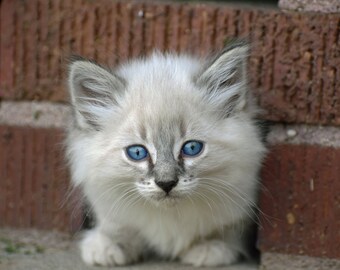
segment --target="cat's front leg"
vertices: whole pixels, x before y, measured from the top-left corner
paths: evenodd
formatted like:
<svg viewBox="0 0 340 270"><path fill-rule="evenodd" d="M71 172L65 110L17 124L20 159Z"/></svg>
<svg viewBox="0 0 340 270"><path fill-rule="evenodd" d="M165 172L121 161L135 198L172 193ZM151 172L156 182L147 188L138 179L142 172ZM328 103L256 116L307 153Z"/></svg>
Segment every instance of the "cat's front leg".
<svg viewBox="0 0 340 270"><path fill-rule="evenodd" d="M193 246L183 254L180 258L181 262L185 264L189 264L197 267L206 266L214 267L215 266L222 266L229 265L234 263L238 260L240 255L238 251L232 249L227 243L220 240L207 240L209 241L204 241L197 244Z"/></svg>
<svg viewBox="0 0 340 270"><path fill-rule="evenodd" d="M81 253L83 261L87 264L91 265L110 266L125 265L130 264L137 261L141 254L141 241L135 233L125 232L121 232L116 237L115 234L111 235L102 231L100 228L96 228L86 233L83 239L80 244ZM132 236L137 236L133 239L130 239L134 237Z"/></svg>

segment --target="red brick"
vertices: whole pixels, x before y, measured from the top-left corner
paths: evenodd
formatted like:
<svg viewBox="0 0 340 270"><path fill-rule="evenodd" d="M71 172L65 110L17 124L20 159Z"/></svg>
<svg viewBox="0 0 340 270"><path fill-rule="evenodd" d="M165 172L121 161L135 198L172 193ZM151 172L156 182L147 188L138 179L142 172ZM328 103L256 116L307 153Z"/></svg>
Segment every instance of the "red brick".
<svg viewBox="0 0 340 270"><path fill-rule="evenodd" d="M156 14L155 21L155 30L154 28L155 35L154 46L161 51L164 51L166 47L166 30L167 24L166 26L167 13L168 7L164 5L157 5L155 9L155 16Z"/></svg>
<svg viewBox="0 0 340 270"><path fill-rule="evenodd" d="M65 31L67 31L71 32L72 39L71 40L71 49L70 53L77 54L81 54L82 50L82 39L83 31L82 29L83 25L82 25L84 9L83 9L81 0L75 0L73 1L72 2L72 9L70 10L70 14L72 14L71 19L70 17L71 23L71 29L65 29ZM69 53L70 52L65 52L65 54Z"/></svg>
<svg viewBox="0 0 340 270"><path fill-rule="evenodd" d="M22 210L22 223L18 224L24 227L31 227L32 221L31 209L33 207L31 203L32 199L32 183L34 178L33 173L34 166L32 166L33 158L34 154L33 153L33 132L26 128L23 132L25 150L22 154L25 158L23 161L23 167L22 169L24 173L23 176L23 188L24 192L22 197L22 201L25 202L24 206ZM11 132L8 128L6 132Z"/></svg>
<svg viewBox="0 0 340 270"><path fill-rule="evenodd" d="M98 8L97 6L94 7L94 14L95 18L94 23L94 56L93 58L97 59L98 62L105 62L106 60L106 40L108 35L107 34L107 10Z"/></svg>
<svg viewBox="0 0 340 270"><path fill-rule="evenodd" d="M0 25L1 29L0 48L0 97L12 97L15 95L14 78L14 41L14 5L14 1L3 1L0 6L1 10L0 11L1 24Z"/></svg>
<svg viewBox="0 0 340 270"><path fill-rule="evenodd" d="M178 51L179 45L178 47L179 41L179 23L180 17L179 19L180 6L178 5L170 5L168 14L167 23L168 27L165 29L167 29L167 33L166 34L168 43L166 48L170 51Z"/></svg>
<svg viewBox="0 0 340 270"><path fill-rule="evenodd" d="M95 40L96 36L95 29L95 20L96 22L95 12L96 8L93 2L89 2L89 4L85 6L84 7L81 30L83 34L82 37L82 53L91 59L94 59L95 53Z"/></svg>
<svg viewBox="0 0 340 270"><path fill-rule="evenodd" d="M108 25L106 35L107 33L107 42L106 51L108 56L106 61L108 65L113 66L118 62L117 39L118 41L119 31L119 27L117 21L117 8L117 4L118 6L117 2L116 5L109 5L107 9L108 13Z"/></svg>
<svg viewBox="0 0 340 270"><path fill-rule="evenodd" d="M140 45L143 44L144 34L143 36L144 28L144 17L143 19L144 13L144 5L142 4L137 4L135 8L132 10L131 15L131 28L135 31L131 31L131 38L130 45L131 47L130 52L130 56L132 57L136 57L140 56L143 52L144 48Z"/></svg>
<svg viewBox="0 0 340 270"><path fill-rule="evenodd" d="M202 20L203 18L202 13L204 10L203 6L198 8L192 12L191 21L191 27L190 44L189 51L195 54L196 55L200 55L203 50L203 46L199 46L200 43L201 45L202 35L202 31L200 31L200 28L202 24Z"/></svg>
<svg viewBox="0 0 340 270"><path fill-rule="evenodd" d="M153 49L182 51L204 55L222 47L224 43L234 37L248 37L253 45L249 68L252 85L258 94L261 105L268 112L265 116L268 120L298 123L340 125L340 104L339 100L340 78L340 40L338 36L340 21L340 14L313 14L283 13L278 10L252 10L222 5L149 3L124 1L74 1L71 6L67 0L57 0L48 5L42 0L23 2L19 0L4 0L1 5L2 33L0 48L1 64L0 97L5 99L65 101L67 97L64 87L64 71L66 64L62 59L73 53L96 59L106 64L116 64L140 53L147 53Z"/></svg>
<svg viewBox="0 0 340 270"><path fill-rule="evenodd" d="M120 62L123 62L127 60L130 56L131 46L130 41L131 43L131 33L135 30L131 28L131 21L132 5L130 4L121 4L117 18L120 26L119 27L119 32L120 34L117 40L118 44L118 52L117 52L119 59Z"/></svg>
<svg viewBox="0 0 340 270"><path fill-rule="evenodd" d="M41 45L37 51L37 55L38 69L36 75L39 85L44 89L50 86L51 82L48 74L49 68L49 64L47 60L49 53L49 48L45 45ZM45 26L48 25L49 15L48 10L49 6L48 5L48 1L42 0L38 0L38 9L37 13L38 13L40 18L38 21L37 29L38 33L38 44L47 44L49 37L49 28ZM22 56L18 56L18 61L20 57Z"/></svg>
<svg viewBox="0 0 340 270"><path fill-rule="evenodd" d="M179 52L184 52L184 53L189 51L191 46L193 46L193 45L190 41L191 31L192 33L191 24L191 18L194 11L193 10L190 6L184 5L183 5L180 10L179 17L179 27L177 31L178 31L179 35L178 40L179 44L178 49Z"/></svg>
<svg viewBox="0 0 340 270"><path fill-rule="evenodd" d="M276 145L271 151L264 166L262 181L264 187L260 205L262 212L262 228L260 232L259 245L262 252L274 252L306 255L318 257L340 258L340 197L339 193L340 187L340 149L328 147L305 145Z"/></svg>
<svg viewBox="0 0 340 270"><path fill-rule="evenodd" d="M69 197L70 189L70 185L61 147L63 135L61 131L56 129L38 129L26 127L16 127L0 126L0 159L1 163L0 168L0 226L8 226L20 228L55 229L65 231L74 231L80 228L82 220L81 205L77 192L73 193L73 198Z"/></svg>

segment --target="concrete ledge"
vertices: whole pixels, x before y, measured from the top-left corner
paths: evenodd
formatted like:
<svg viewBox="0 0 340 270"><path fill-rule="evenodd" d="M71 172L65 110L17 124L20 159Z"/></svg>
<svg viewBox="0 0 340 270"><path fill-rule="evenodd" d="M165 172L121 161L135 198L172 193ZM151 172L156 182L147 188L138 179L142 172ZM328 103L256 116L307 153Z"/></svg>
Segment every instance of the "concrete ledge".
<svg viewBox="0 0 340 270"><path fill-rule="evenodd" d="M322 126L300 125L294 125L274 124L269 132L267 140L271 145L280 143L299 144L318 145L323 146L340 148L340 127Z"/></svg>
<svg viewBox="0 0 340 270"><path fill-rule="evenodd" d="M333 13L339 13L340 11L340 4L338 0L280 0L279 3L279 7L286 10L292 10L301 12L314 12Z"/></svg>
<svg viewBox="0 0 340 270"><path fill-rule="evenodd" d="M288 269L295 270L336 270L340 269L340 260L303 256L274 253L265 253L262 254L260 270L290 270Z"/></svg>
<svg viewBox="0 0 340 270"><path fill-rule="evenodd" d="M219 268L199 268L182 265L178 263L174 263L155 261L146 262L124 267L90 267L84 264L81 260L77 246L77 237L71 238L65 234L59 234L51 232L30 230L16 230L0 229L0 269L13 270L25 270L29 269L40 270L110 270L108 269L122 270L198 270L221 269ZM259 268L255 265L247 264L240 264L228 267L223 267L224 270L256 270Z"/></svg>
<svg viewBox="0 0 340 270"><path fill-rule="evenodd" d="M47 102L17 102L5 101L0 103L0 124L4 125L25 126L39 127L50 128L57 128L64 127L68 122L70 111L67 105Z"/></svg>

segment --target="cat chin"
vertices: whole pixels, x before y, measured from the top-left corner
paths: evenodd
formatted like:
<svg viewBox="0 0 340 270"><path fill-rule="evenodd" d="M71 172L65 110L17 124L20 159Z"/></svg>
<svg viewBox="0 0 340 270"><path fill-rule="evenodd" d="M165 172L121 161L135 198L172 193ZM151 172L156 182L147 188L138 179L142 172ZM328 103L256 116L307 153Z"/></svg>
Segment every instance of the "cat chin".
<svg viewBox="0 0 340 270"><path fill-rule="evenodd" d="M171 194L173 193L167 194L163 193L161 194L154 195L146 199L152 204L158 207L166 207L164 208L174 207L179 204L182 201L183 197L176 194Z"/></svg>

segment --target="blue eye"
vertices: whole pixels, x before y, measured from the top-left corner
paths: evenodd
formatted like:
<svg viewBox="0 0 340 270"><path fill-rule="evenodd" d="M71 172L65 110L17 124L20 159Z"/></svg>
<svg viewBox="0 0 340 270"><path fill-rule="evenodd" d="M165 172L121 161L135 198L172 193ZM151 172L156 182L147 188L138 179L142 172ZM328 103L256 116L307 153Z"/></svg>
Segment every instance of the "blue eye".
<svg viewBox="0 0 340 270"><path fill-rule="evenodd" d="M189 141L185 142L183 146L182 147L182 153L187 156L196 156L201 153L201 152L203 148L203 143L199 141L197 141L191 140L193 141Z"/></svg>
<svg viewBox="0 0 340 270"><path fill-rule="evenodd" d="M145 159L148 155L148 151L147 150L144 146L138 145L133 145L126 148L126 152L128 156L129 157L133 160L138 161Z"/></svg>

